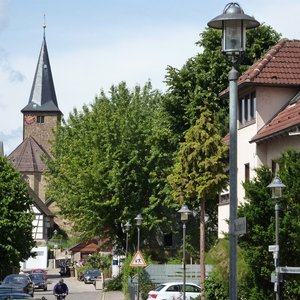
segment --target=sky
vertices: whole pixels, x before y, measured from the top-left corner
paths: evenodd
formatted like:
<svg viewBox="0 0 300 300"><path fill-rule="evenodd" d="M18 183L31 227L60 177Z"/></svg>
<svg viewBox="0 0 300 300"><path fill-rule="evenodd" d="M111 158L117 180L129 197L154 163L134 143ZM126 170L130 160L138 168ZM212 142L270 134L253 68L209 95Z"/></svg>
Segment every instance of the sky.
<svg viewBox="0 0 300 300"><path fill-rule="evenodd" d="M167 65L180 69L188 59L202 51L196 44L202 31L206 28L207 22L223 12L224 8L229 1L217 0L51 0L0 0L0 141L3 141L5 154L9 155L22 141L22 115L20 111L28 102L43 37L43 24L46 23L46 40L59 108L66 120L75 107L80 111L83 105L92 103L101 90L108 91L110 87L124 81L130 89L137 85L143 86L150 79L153 87L164 92L166 88L164 83ZM300 0L287 0L283 2L278 0L240 0L238 2L246 14L253 16L260 22L269 25L285 38L300 39L300 29L299 22Z"/></svg>

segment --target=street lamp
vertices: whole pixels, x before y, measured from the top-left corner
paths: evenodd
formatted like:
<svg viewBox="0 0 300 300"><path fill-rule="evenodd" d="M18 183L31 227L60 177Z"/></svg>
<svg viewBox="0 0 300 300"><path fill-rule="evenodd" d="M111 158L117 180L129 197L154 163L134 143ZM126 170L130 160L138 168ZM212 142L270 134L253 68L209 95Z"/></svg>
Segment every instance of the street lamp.
<svg viewBox="0 0 300 300"><path fill-rule="evenodd" d="M186 260L185 255L186 249L186 223L188 220L189 215L192 214L192 211L188 209L187 205L184 204L178 212L179 214L180 212L181 217L183 232L183 300L186 300Z"/></svg>
<svg viewBox="0 0 300 300"><path fill-rule="evenodd" d="M130 221L127 221L124 226L125 227L126 237L126 246L125 253L125 257L127 257L128 249L128 237L129 231L132 225L128 222Z"/></svg>
<svg viewBox="0 0 300 300"><path fill-rule="evenodd" d="M229 81L230 135L229 164L230 204L229 227L230 250L229 283L229 298L232 300L237 300L237 235L235 234L234 225L237 218L237 111L238 93L237 82L239 74L236 68L244 53L246 48L246 29L258 27L260 23L253 18L245 14L238 3L231 2L226 5L222 14L209 21L207 25L212 28L217 29L222 29L222 52L231 58L231 64L232 68L228 77Z"/></svg>
<svg viewBox="0 0 300 300"><path fill-rule="evenodd" d="M136 221L137 228L138 232L137 251L139 251L140 247L140 227L142 223L143 219L144 218L140 215L142 214L138 214L135 219ZM141 299L140 298L139 283L139 269L138 267L137 278L137 300Z"/></svg>
<svg viewBox="0 0 300 300"><path fill-rule="evenodd" d="M274 251L274 257L275 273L274 290L276 294L276 300L280 300L280 281L279 260L279 212L280 208L279 201L282 195L282 188L286 187L282 182L279 177L276 176L272 181L267 187L272 189L272 197L275 201L275 235L276 251Z"/></svg>

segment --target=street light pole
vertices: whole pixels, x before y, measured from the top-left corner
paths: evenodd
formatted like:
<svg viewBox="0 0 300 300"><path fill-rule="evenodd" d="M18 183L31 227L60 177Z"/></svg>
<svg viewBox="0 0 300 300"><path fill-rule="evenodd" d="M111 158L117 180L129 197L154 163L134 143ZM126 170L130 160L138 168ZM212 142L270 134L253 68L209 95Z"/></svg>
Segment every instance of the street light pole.
<svg viewBox="0 0 300 300"><path fill-rule="evenodd" d="M246 29L254 28L259 26L259 22L244 13L238 3L232 2L226 5L222 14L208 22L208 26L215 29L222 29L222 52L230 57L232 68L228 75L229 83L230 129L229 170L230 198L229 221L230 262L229 267L229 296L230 300L237 300L237 236L235 232L235 224L237 217L237 111L238 93L237 82L239 74L236 68L245 51L246 45Z"/></svg>
<svg viewBox="0 0 300 300"><path fill-rule="evenodd" d="M183 205L179 211L178 211L181 215L182 226L183 230L183 300L186 300L186 223L188 220L188 216L193 212L188 209L187 205Z"/></svg>
<svg viewBox="0 0 300 300"><path fill-rule="evenodd" d="M125 252L125 256L127 259L128 249L128 236L131 225L129 222L130 221L127 221L124 226L125 227L126 235L126 245Z"/></svg>
<svg viewBox="0 0 300 300"><path fill-rule="evenodd" d="M136 221L137 228L138 234L137 247L137 251L141 250L140 249L140 227L142 223L143 217L142 218L141 214L138 214L135 219ZM140 270L138 266L137 279L137 300L141 299L140 298L140 293L139 289L140 291L139 282L139 274L140 276L139 272Z"/></svg>
<svg viewBox="0 0 300 300"><path fill-rule="evenodd" d="M275 272L274 291L276 296L276 300L280 300L280 280L281 274L280 276L279 255L279 212L280 208L279 201L282 195L282 188L286 187L282 182L279 177L276 176L272 181L267 187L272 189L272 197L275 201L275 235L276 251L274 251L274 260Z"/></svg>

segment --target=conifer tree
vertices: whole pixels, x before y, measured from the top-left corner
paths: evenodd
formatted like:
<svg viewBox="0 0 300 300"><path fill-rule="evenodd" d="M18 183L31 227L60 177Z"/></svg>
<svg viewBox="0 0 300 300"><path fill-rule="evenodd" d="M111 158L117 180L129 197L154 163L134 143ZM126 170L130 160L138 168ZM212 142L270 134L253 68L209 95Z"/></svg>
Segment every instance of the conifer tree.
<svg viewBox="0 0 300 300"><path fill-rule="evenodd" d="M175 199L179 200L183 197L184 201L190 204L194 209L198 207L200 214L200 255L201 273L202 287L204 290L205 270L205 262L204 258L205 252L205 202L215 200L217 195L227 185L227 175L226 171L227 161L227 146L224 144L220 135L218 126L214 122L212 113L206 106L200 107L200 116L195 125L190 128L185 134L185 141L181 143L173 173L169 177L169 181L173 188L173 195Z"/></svg>

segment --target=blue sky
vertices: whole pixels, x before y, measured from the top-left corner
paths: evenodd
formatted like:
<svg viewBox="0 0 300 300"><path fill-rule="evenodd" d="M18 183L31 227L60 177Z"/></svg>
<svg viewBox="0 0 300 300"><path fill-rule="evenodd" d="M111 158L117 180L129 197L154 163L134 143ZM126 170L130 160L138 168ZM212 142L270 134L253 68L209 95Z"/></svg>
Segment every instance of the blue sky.
<svg viewBox="0 0 300 300"><path fill-rule="evenodd" d="M46 17L46 38L59 107L67 118L74 107L80 110L83 104L91 103L101 89L108 90L111 85L125 80L130 89L137 84L143 85L149 78L155 88L165 91L164 78L168 65L179 68L191 57L202 51L195 44L208 21L217 15L221 14L225 6L230 1L216 0L203 1L199 0L56 0L0 0L0 140L4 142L5 153L9 154L22 140L22 115L19 111L27 104L43 36L44 13ZM293 39L300 38L300 26L296 26L300 9L300 0L287 0L283 2L278 0L244 0L238 2L246 13L271 26L285 37Z"/></svg>

